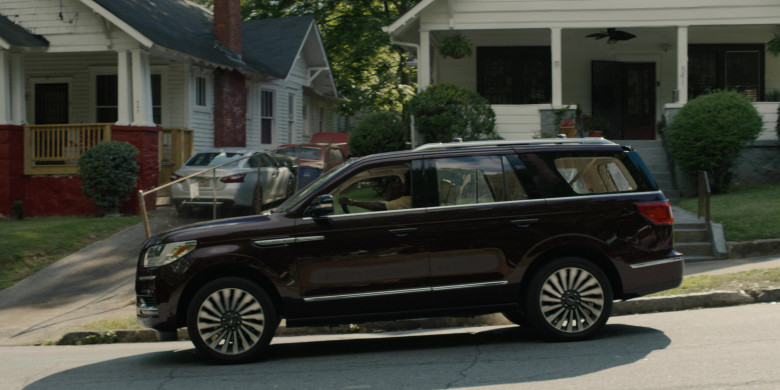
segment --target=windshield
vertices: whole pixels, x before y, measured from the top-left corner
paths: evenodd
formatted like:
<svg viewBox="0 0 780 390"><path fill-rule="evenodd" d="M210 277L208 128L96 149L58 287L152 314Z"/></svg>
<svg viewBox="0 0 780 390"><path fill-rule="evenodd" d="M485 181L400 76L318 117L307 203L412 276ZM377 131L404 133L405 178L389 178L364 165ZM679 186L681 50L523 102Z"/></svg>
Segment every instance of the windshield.
<svg viewBox="0 0 780 390"><path fill-rule="evenodd" d="M297 157L302 159L317 160L322 160L322 149L316 148L296 146L291 146L293 147L288 147L279 149L276 153Z"/></svg>
<svg viewBox="0 0 780 390"><path fill-rule="evenodd" d="M192 157L186 164L186 166L204 167L220 165L239 158L242 157L242 153L230 152L207 152L205 153L199 153Z"/></svg>
<svg viewBox="0 0 780 390"><path fill-rule="evenodd" d="M321 185L336 175L350 165L351 165L351 161L343 163L319 177L310 183L305 187L286 200L278 207L271 212L276 213L283 213L288 212L291 208L297 204L303 199L307 197L312 193L319 189Z"/></svg>

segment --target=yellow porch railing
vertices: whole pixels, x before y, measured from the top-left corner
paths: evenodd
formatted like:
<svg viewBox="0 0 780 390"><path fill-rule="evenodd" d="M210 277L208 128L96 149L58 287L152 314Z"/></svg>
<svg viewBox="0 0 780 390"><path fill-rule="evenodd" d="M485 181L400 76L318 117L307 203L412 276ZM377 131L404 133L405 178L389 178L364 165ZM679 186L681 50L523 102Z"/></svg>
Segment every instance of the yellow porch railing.
<svg viewBox="0 0 780 390"><path fill-rule="evenodd" d="M93 124L66 124L44 125L26 125L24 131L24 138L25 174L30 175L65 174L78 174L78 159L84 152L102 142L111 140L111 123L95 123Z"/></svg>

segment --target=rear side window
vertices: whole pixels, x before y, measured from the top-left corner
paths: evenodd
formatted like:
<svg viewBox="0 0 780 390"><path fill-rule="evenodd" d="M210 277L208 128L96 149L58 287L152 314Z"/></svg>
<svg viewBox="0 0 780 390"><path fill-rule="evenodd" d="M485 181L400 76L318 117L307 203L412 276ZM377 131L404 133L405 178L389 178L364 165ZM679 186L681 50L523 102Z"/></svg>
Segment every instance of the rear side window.
<svg viewBox="0 0 780 390"><path fill-rule="evenodd" d="M528 199L526 192L505 156L475 156L471 157L445 158L432 160L435 167L436 177L436 188L439 206L477 204Z"/></svg>
<svg viewBox="0 0 780 390"><path fill-rule="evenodd" d="M635 167L629 158L622 153L564 152L537 153L521 154L520 158L531 174L534 182L540 190L543 197L550 197L571 196L581 194L597 194L645 191L653 189L639 169Z"/></svg>

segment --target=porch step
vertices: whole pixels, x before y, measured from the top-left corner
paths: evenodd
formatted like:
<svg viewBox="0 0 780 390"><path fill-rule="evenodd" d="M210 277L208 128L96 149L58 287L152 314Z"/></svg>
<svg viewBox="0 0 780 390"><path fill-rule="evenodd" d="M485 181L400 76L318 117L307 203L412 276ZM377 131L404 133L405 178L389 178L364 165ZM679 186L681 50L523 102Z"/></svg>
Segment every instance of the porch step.
<svg viewBox="0 0 780 390"><path fill-rule="evenodd" d="M637 151L648 168L661 189L667 197L673 203L677 203L681 198L681 193L675 184L665 148L660 140L623 140L618 142L624 145L630 146Z"/></svg>
<svg viewBox="0 0 780 390"><path fill-rule="evenodd" d="M713 245L711 235L707 228L705 220L690 212L673 205L673 213L675 218L674 229L674 246L676 250L683 253L686 262L706 261L717 259L713 250Z"/></svg>

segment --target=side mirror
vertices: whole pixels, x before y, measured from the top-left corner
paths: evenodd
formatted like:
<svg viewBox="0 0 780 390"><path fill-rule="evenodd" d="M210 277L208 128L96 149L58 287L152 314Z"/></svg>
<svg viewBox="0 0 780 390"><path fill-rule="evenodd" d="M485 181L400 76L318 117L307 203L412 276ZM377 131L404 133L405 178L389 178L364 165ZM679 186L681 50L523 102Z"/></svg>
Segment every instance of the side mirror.
<svg viewBox="0 0 780 390"><path fill-rule="evenodd" d="M333 202L333 196L328 194L324 195L321 195L314 199L310 205L306 209L303 216L308 217L319 218L334 213Z"/></svg>

